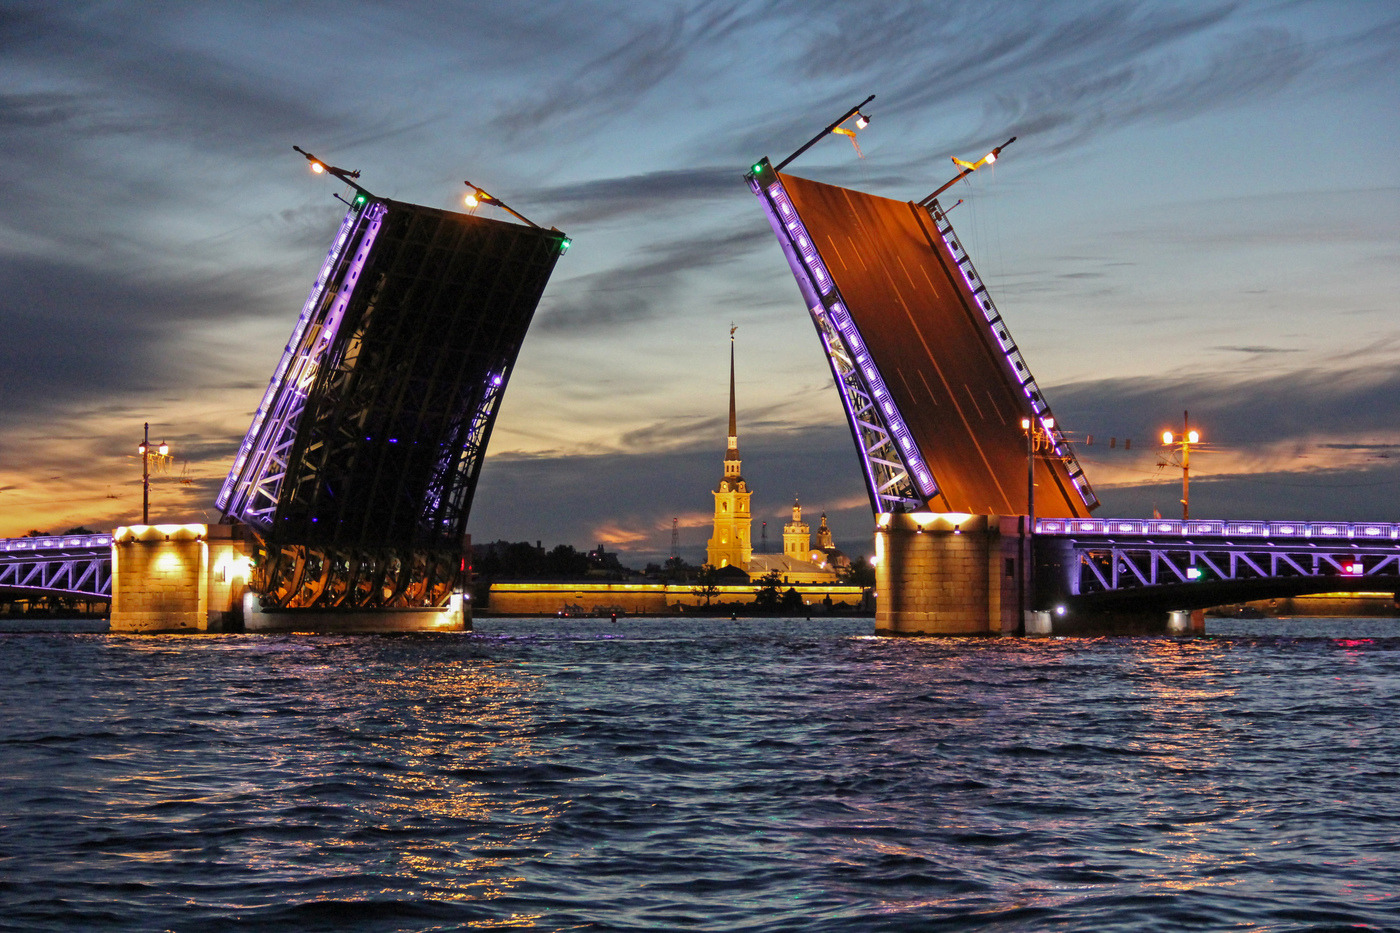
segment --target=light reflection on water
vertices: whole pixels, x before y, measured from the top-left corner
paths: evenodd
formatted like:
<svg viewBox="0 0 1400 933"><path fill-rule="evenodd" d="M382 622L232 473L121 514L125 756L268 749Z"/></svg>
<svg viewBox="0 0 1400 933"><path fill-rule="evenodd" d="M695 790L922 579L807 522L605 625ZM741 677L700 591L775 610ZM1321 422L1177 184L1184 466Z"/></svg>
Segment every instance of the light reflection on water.
<svg viewBox="0 0 1400 933"><path fill-rule="evenodd" d="M1391 727L1400 704L1400 627L1377 620L1323 621L1271 635L1268 620L1230 621L1237 631L1203 639L876 639L867 620L628 620L624 621L478 620L476 634L380 637L144 637L36 634L0 636L0 808L0 927L217 928L224 926L393 929L924 929L935 923L1002 929L1178 929L1184 926L1400 925L1392 872L1400 758Z"/></svg>

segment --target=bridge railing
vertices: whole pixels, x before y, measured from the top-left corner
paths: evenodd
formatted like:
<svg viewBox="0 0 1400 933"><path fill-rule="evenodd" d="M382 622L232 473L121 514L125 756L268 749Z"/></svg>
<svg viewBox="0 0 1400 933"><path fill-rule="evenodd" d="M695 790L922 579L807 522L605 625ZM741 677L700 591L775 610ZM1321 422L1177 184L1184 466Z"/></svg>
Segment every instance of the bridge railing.
<svg viewBox="0 0 1400 933"><path fill-rule="evenodd" d="M76 535L38 536L19 538L0 538L0 554L31 554L35 552L50 552L66 550L87 550L110 546L112 542L111 534L92 534L90 535Z"/></svg>
<svg viewBox="0 0 1400 933"><path fill-rule="evenodd" d="M1383 542L1400 540L1400 524L1384 523L1299 522L1287 521L1244 521L1143 519L1038 519L1035 528L1036 534L1062 536L1210 538L1349 540Z"/></svg>
<svg viewBox="0 0 1400 933"><path fill-rule="evenodd" d="M1339 590L1364 585L1393 589L1400 578L1400 554L1361 550L1340 543L1334 548L1271 544L1255 538L1249 543L1203 545L1199 542L1149 545L1145 543L1077 546L1075 568L1069 579L1071 595L1081 595L1153 587L1210 583L1314 578L1325 579Z"/></svg>

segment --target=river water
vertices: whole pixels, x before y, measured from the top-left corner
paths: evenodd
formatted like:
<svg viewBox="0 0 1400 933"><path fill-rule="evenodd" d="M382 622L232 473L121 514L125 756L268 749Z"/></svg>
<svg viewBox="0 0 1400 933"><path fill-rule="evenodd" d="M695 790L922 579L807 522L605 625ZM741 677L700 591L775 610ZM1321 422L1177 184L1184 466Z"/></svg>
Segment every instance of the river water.
<svg viewBox="0 0 1400 933"><path fill-rule="evenodd" d="M232 930L706 930L727 931L994 930L1316 930L1400 929L1400 620L1209 621L1218 634L1199 639L880 639L865 620L481 620L474 634L382 637L137 637L58 633L0 634L0 929Z"/></svg>

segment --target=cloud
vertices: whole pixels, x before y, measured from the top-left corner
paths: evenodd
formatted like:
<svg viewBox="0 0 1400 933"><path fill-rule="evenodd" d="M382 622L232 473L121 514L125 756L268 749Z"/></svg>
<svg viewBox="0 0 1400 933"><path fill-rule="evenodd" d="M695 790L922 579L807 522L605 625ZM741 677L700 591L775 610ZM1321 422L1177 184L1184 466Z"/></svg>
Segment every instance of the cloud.
<svg viewBox="0 0 1400 933"><path fill-rule="evenodd" d="M80 98L76 94L52 92L35 92L37 93L0 94L0 133L5 133L13 127L27 130L67 122L80 112Z"/></svg>
<svg viewBox="0 0 1400 933"><path fill-rule="evenodd" d="M173 385L189 375L191 352L181 345L187 325L200 320L225 319L245 314L258 306L260 296L242 291L237 281L184 281L140 278L125 270L18 257L0 257L0 368L6 381L5 404L0 410L0 425L40 417L38 413Z"/></svg>
<svg viewBox="0 0 1400 933"><path fill-rule="evenodd" d="M1296 353L1303 351L1295 348L1285 348L1253 345L1249 346L1230 346L1226 345L1210 348L1216 350L1240 353L1250 355L1266 355Z"/></svg>
<svg viewBox="0 0 1400 933"><path fill-rule="evenodd" d="M515 98L502 108L494 122L508 140L549 129L554 132L587 126L597 120L629 110L637 97L645 94L674 72L686 51L686 14L677 10L667 18L631 26L624 36L559 80L543 83L543 90ZM618 22L625 28L631 25L621 16Z"/></svg>
<svg viewBox="0 0 1400 933"><path fill-rule="evenodd" d="M755 225L752 229L728 230L707 235L689 233L682 238L654 244L638 250L633 261L601 272L576 277L567 281L569 297L555 299L541 309L536 326L543 331L567 331L632 324L655 315L671 305L672 297L688 273L733 261L749 254L755 245L769 243L771 235L767 228Z"/></svg>
<svg viewBox="0 0 1400 933"><path fill-rule="evenodd" d="M564 211L557 223L566 226L576 223L592 223L638 213L653 213L682 201L703 200L726 196L741 197L748 192L742 180L742 173L733 166L714 166L658 171L582 182L543 189L532 195L535 201Z"/></svg>
<svg viewBox="0 0 1400 933"><path fill-rule="evenodd" d="M1049 387L1045 391L1062 425L1087 433L1154 438L1161 427L1178 423L1180 410L1186 409L1212 442L1235 446L1263 445L1325 437L1390 437L1400 422L1400 375L1389 364L1347 369L1306 369L1247 379L1233 379L1220 372L1089 381Z"/></svg>

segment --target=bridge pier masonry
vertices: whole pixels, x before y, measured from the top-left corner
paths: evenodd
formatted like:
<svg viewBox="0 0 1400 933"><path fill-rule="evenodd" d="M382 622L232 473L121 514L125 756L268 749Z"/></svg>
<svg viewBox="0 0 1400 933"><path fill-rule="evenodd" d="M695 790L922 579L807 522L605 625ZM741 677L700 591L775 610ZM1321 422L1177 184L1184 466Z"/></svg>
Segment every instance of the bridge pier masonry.
<svg viewBox="0 0 1400 933"><path fill-rule="evenodd" d="M1022 610L1021 579L1024 545L1021 533L1025 517L920 512L880 514L875 532L876 576L876 633L884 635L1008 635L1017 633Z"/></svg>
<svg viewBox="0 0 1400 933"><path fill-rule="evenodd" d="M195 524L126 525L113 530L111 549L112 574L109 630L114 633L206 633L242 630L242 601L251 571L249 542L244 539L241 526Z"/></svg>
<svg viewBox="0 0 1400 933"><path fill-rule="evenodd" d="M119 527L112 534L111 610L109 632L130 634L247 632L252 633L446 632L471 630L471 612L461 593L452 595L448 604L442 608L347 611L288 610L268 612L261 610L258 592L251 586L254 540L245 524L149 524Z"/></svg>

